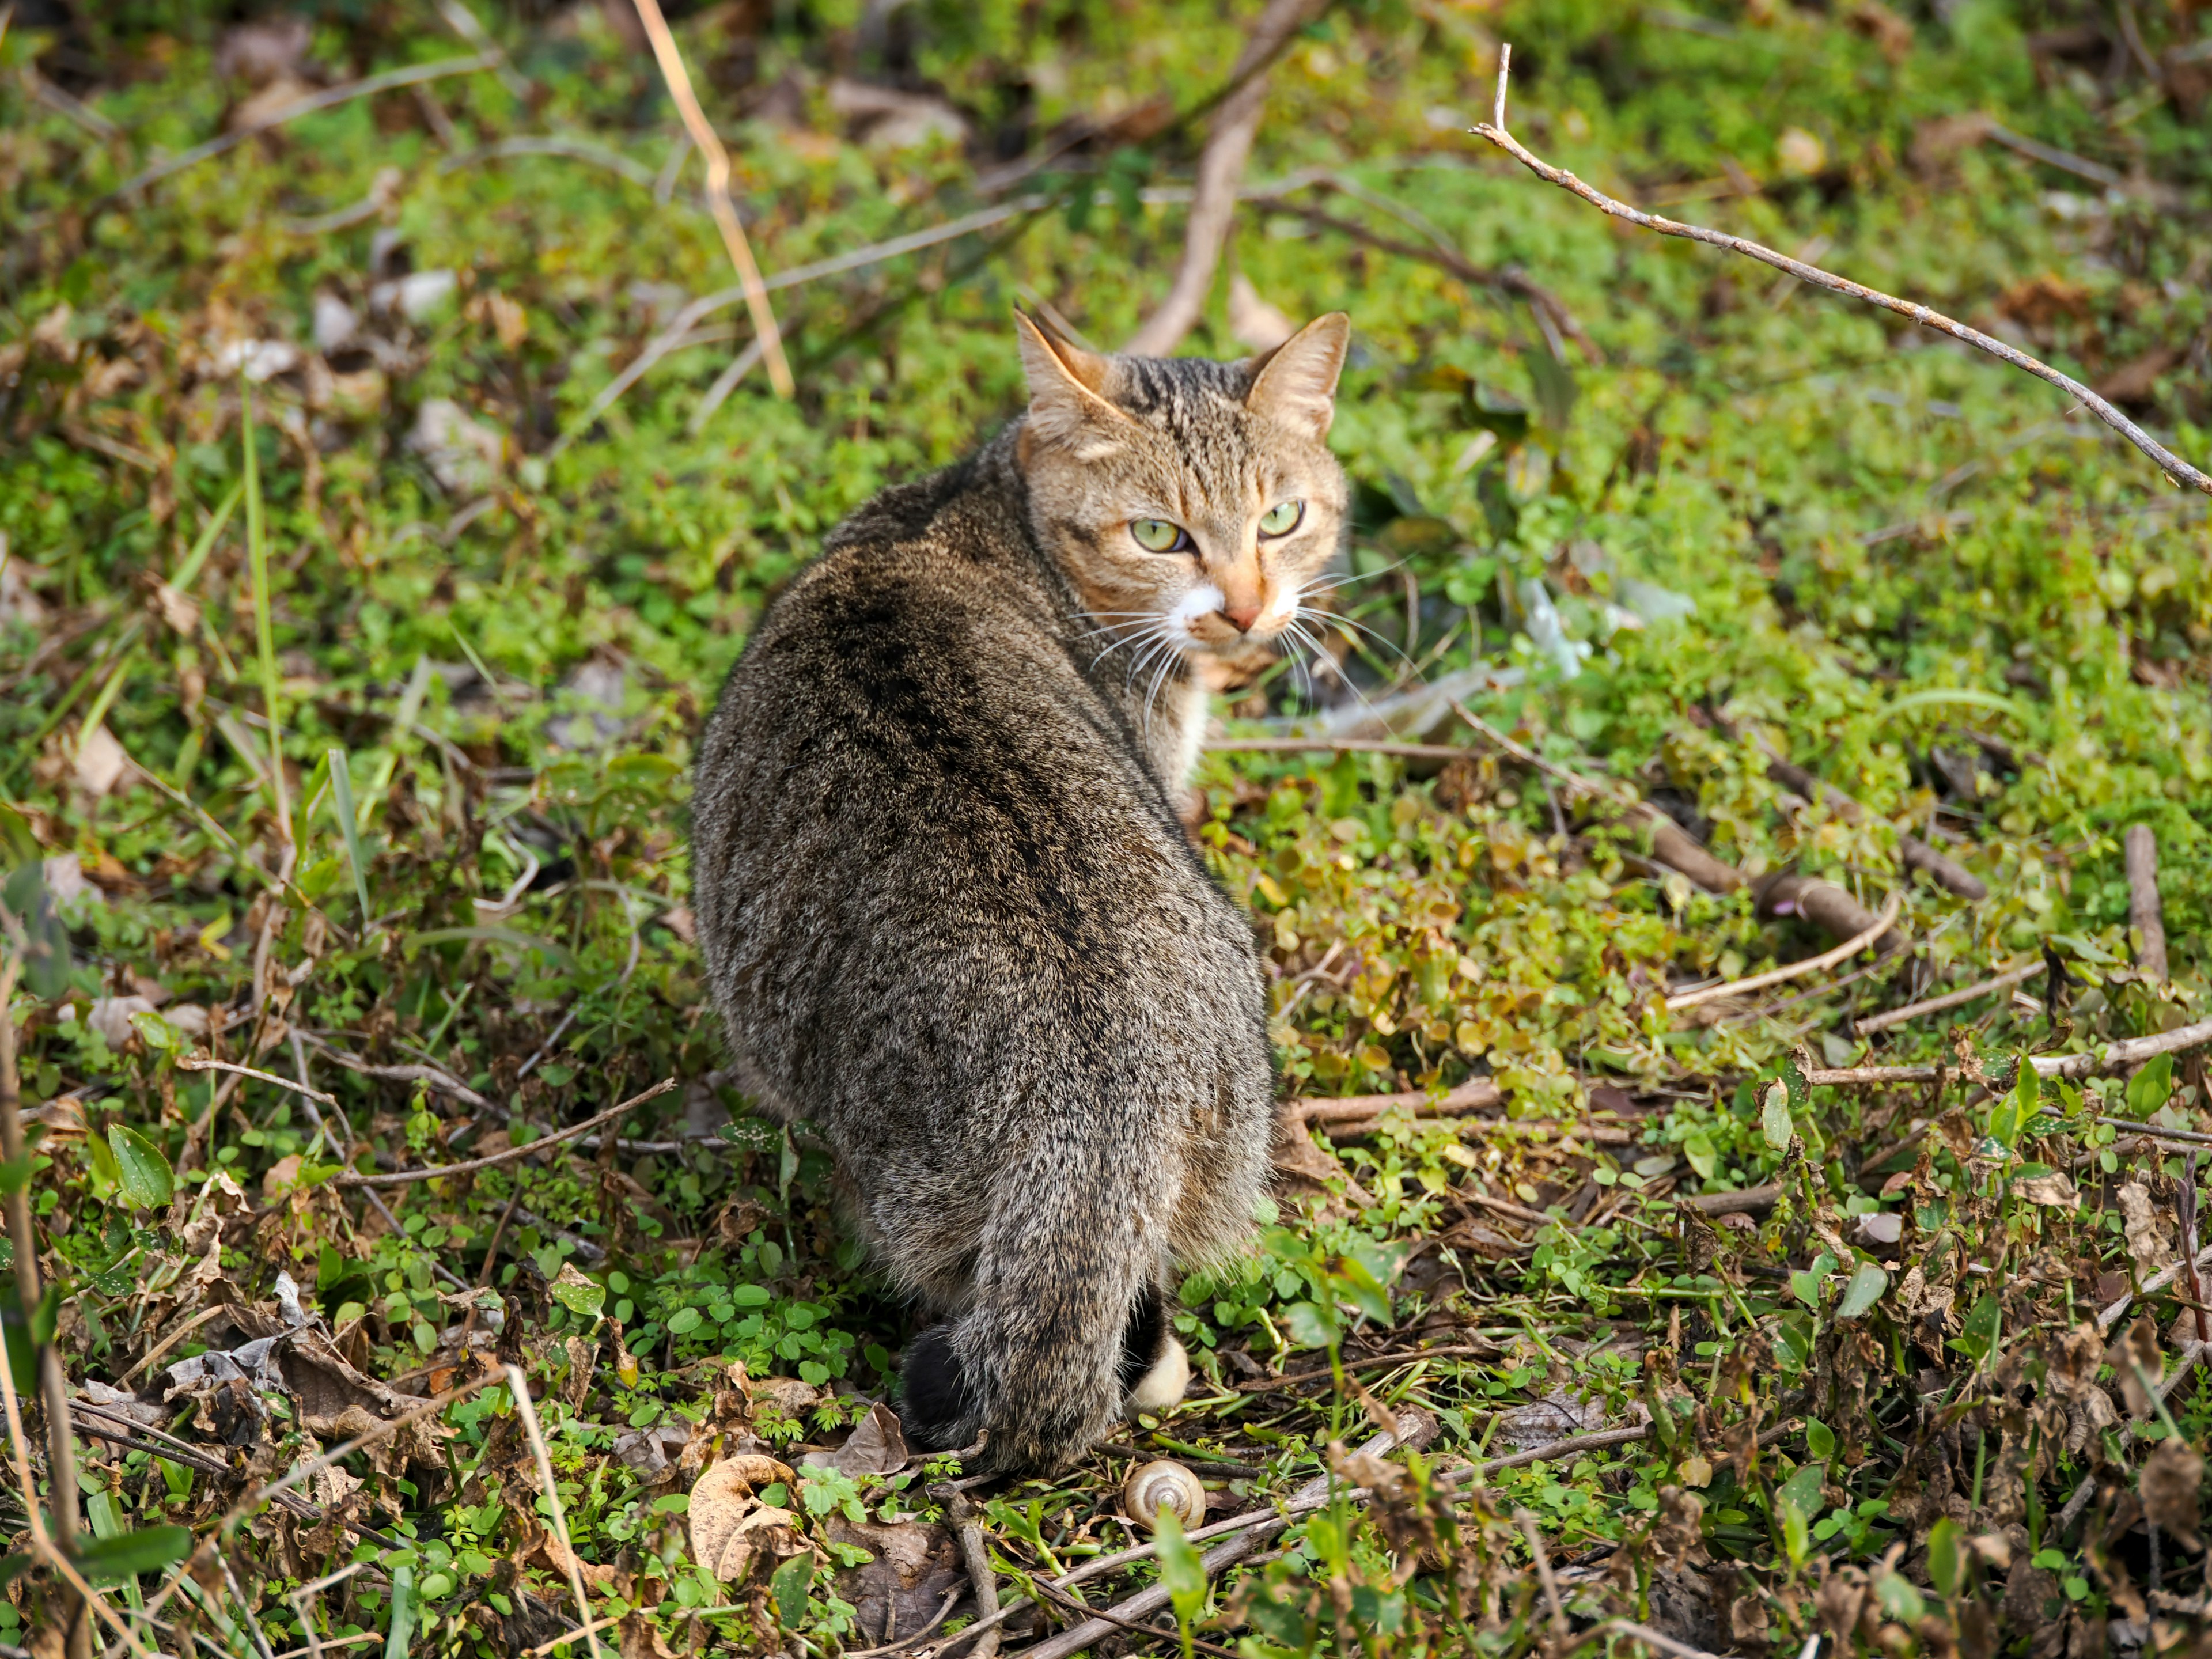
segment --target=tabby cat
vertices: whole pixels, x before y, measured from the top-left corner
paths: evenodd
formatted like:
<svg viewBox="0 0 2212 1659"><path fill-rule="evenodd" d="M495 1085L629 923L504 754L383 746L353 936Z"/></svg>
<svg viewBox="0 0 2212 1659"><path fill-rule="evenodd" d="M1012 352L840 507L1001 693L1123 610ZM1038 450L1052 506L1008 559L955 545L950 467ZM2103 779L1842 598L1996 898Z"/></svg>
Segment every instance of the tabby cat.
<svg viewBox="0 0 2212 1659"><path fill-rule="evenodd" d="M831 534L823 555L769 606L732 672L702 741L695 801L695 906L712 987L744 1085L769 1112L810 1121L835 1152L841 1196L889 1276L939 1319L905 1349L901 1412L909 1441L926 1449L983 1448L969 1467L1053 1471L1079 1456L1127 1411L1180 1399L1189 1370L1168 1324L1173 1272L1232 1256L1247 1237L1269 1167L1273 1097L1265 994L1249 920L1206 871L1177 817L1218 665L1295 630L1345 525L1346 483L1325 443L1349 322L1327 315L1265 356L1240 363L1098 356L1018 316L1030 395L1026 413L964 462L883 492Z"/></svg>

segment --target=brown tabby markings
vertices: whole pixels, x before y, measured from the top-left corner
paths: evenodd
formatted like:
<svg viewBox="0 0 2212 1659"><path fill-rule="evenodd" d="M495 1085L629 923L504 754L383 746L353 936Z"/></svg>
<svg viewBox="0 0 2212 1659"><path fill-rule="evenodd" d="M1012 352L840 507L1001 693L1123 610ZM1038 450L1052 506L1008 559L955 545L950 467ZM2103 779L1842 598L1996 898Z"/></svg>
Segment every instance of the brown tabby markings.
<svg viewBox="0 0 2212 1659"><path fill-rule="evenodd" d="M1020 323L1032 401L1023 419L958 467L883 493L850 519L763 617L702 739L695 804L695 900L711 985L747 1088L766 1109L810 1121L835 1152L849 1211L887 1274L941 1319L906 1346L902 1413L919 1445L963 1447L988 1431L991 1467L1058 1468L1082 1453L1130 1401L1171 1399L1184 1372L1167 1322L1175 1272L1235 1255L1266 1179L1273 1098L1264 994L1248 920L1211 878L1178 825L1175 805L1203 730L1206 677L1266 640L1298 637L1301 599L1337 548L1346 490L1324 442L1347 325L1328 316L1258 364L1097 358Z"/></svg>

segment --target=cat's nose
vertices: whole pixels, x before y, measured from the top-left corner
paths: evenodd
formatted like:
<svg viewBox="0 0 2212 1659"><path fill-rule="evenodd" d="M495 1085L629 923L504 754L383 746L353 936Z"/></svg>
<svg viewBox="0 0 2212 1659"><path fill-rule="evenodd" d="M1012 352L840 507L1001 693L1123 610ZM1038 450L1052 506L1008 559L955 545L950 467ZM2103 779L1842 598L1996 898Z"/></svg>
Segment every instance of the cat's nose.
<svg viewBox="0 0 2212 1659"><path fill-rule="evenodd" d="M1222 613L1240 633L1249 632L1258 619L1263 608L1262 602L1256 597L1247 599L1224 602Z"/></svg>

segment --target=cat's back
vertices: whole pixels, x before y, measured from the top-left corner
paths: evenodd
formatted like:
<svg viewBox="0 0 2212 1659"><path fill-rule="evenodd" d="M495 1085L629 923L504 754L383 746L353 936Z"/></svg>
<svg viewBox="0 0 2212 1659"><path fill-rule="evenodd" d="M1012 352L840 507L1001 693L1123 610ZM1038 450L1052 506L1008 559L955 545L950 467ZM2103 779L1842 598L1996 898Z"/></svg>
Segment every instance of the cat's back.
<svg viewBox="0 0 2212 1659"><path fill-rule="evenodd" d="M1246 923L1198 861L1119 714L1077 664L1066 640L1067 600L1029 544L1014 473L1001 443L950 472L885 492L838 529L822 556L771 605L732 673L702 743L695 799L696 901L710 975L732 1036L767 1062L793 1030L866 1008L878 1020L906 1009L941 1025L938 1005L966 994L1038 1010L1085 999L1103 975L1219 986L1236 1001L1254 984Z"/></svg>

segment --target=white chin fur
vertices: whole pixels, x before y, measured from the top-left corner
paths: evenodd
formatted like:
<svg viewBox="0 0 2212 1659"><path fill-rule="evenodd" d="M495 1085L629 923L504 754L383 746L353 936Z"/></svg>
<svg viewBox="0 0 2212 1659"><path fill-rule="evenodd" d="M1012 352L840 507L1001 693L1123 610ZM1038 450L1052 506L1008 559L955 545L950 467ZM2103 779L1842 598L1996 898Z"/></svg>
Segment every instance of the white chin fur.
<svg viewBox="0 0 2212 1659"><path fill-rule="evenodd" d="M1181 1402L1189 1382L1191 1370L1186 1352L1180 1341L1170 1335L1162 1356L1139 1381L1129 1398L1133 1410L1158 1412Z"/></svg>

